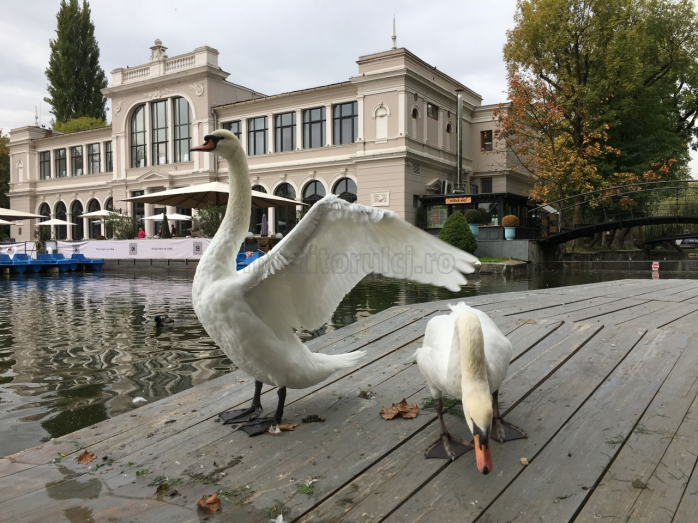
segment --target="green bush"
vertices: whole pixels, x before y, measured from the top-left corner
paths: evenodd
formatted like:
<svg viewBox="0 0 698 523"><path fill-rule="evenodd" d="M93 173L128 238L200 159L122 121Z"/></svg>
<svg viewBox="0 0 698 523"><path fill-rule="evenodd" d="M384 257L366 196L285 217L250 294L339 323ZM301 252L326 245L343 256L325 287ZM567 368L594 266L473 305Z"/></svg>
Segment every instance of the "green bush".
<svg viewBox="0 0 698 523"><path fill-rule="evenodd" d="M483 224L483 217L482 213L478 210L474 209L470 209L465 212L465 217L468 224Z"/></svg>
<svg viewBox="0 0 698 523"><path fill-rule="evenodd" d="M454 212L444 223L438 238L455 247L473 254L477 248L477 242L469 227L466 218L459 212Z"/></svg>
<svg viewBox="0 0 698 523"><path fill-rule="evenodd" d="M502 225L505 227L518 227L519 225L519 220L517 216L513 215L507 215L503 217L502 221Z"/></svg>
<svg viewBox="0 0 698 523"><path fill-rule="evenodd" d="M103 119L88 116L84 116L63 122L57 122L53 124L53 130L63 133L71 133L98 128L106 127L107 123Z"/></svg>
<svg viewBox="0 0 698 523"><path fill-rule="evenodd" d="M212 238L216 233L225 215L226 206L220 206L210 205L207 207L199 210L199 227L203 236L205 237Z"/></svg>
<svg viewBox="0 0 698 523"><path fill-rule="evenodd" d="M138 221L134 218L124 215L113 214L106 218L105 222L108 234L112 235L117 239L132 239L137 237L138 231Z"/></svg>
<svg viewBox="0 0 698 523"><path fill-rule="evenodd" d="M171 239L172 237L170 226L168 222L167 214L163 212L163 221L161 226L162 230L161 238L166 239Z"/></svg>

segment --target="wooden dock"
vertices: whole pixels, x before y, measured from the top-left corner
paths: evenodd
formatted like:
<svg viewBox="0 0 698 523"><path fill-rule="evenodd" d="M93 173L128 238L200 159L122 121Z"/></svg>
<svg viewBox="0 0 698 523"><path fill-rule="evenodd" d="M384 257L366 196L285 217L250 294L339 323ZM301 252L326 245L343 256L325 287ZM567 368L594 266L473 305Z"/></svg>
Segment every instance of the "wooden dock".
<svg viewBox="0 0 698 523"><path fill-rule="evenodd" d="M467 302L489 313L514 344L514 358L500 394L507 419L528 431L528 439L493 445L494 471L487 476L479 475L471 452L454 462L424 459L423 451L439 435L435 413L422 407L430 395L412 357L429 319L446 311L447 302L393 308L310 342L311 349L330 354L365 349L369 353L362 363L311 389L289 391L285 419L299 424L294 431L251 438L215 421L218 412L250 403L254 383L239 371L32 449L0 459L0 522L164 521L168 523L198 521L266 522L270 521L329 522L592 522L660 521L686 523L698 521L698 338L698 280L625 280L613 282L470 298ZM387 421L379 417L380 408L404 399L421 406L418 418ZM196 508L199 497L219 491L223 507L214 516ZM466 424L453 415L446 420L454 435L470 440ZM273 412L277 395L267 387L262 401ZM78 464L77 459L86 449L97 457L89 464ZM309 413L326 417L325 423L300 423Z"/></svg>

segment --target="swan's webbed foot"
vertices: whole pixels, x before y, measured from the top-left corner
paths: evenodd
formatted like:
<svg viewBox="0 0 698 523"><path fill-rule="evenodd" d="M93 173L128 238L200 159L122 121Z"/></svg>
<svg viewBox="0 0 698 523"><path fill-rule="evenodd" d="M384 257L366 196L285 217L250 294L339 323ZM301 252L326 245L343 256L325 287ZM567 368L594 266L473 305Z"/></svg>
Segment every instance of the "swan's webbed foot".
<svg viewBox="0 0 698 523"><path fill-rule="evenodd" d="M521 429L512 424L505 421L500 417L497 417L492 420L491 438L500 443L520 439L526 439L527 437L526 433Z"/></svg>
<svg viewBox="0 0 698 523"><path fill-rule="evenodd" d="M260 417L263 409L254 405L246 409L226 412L222 412L218 415L223 424L235 424L253 421Z"/></svg>
<svg viewBox="0 0 698 523"><path fill-rule="evenodd" d="M246 433L251 437L257 436L268 432L270 428L274 426L279 424L275 417L265 417L263 418L259 418L244 424L239 427L239 431L240 430Z"/></svg>
<svg viewBox="0 0 698 523"><path fill-rule="evenodd" d="M453 460L473 449L473 445L452 437L449 433L445 433L425 451L426 458L447 459Z"/></svg>

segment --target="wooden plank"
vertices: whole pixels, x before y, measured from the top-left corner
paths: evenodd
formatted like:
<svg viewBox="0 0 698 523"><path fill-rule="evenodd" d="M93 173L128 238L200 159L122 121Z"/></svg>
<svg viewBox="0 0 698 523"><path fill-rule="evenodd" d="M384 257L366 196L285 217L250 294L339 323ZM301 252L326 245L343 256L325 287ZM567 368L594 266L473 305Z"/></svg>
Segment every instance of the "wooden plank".
<svg viewBox="0 0 698 523"><path fill-rule="evenodd" d="M9 459L0 458L0 478L25 470L32 467L32 465L24 464L15 462Z"/></svg>
<svg viewBox="0 0 698 523"><path fill-rule="evenodd" d="M663 307L658 310L647 315L643 315L621 323L624 325L635 325L642 326L648 329L661 328L698 310L698 304L689 305L685 303L659 302L663 303Z"/></svg>
<svg viewBox="0 0 698 523"><path fill-rule="evenodd" d="M688 376L689 380L667 380L593 493L576 520L589 523L601 519L620 521L655 522L664 521L671 522L698 458L698 418L694 417L698 412L698 380L690 381L698 362L698 352L689 347L683 354L677 365L677 370Z"/></svg>
<svg viewBox="0 0 698 523"><path fill-rule="evenodd" d="M698 312L694 312L677 319L661 327L665 330L670 330L674 332L680 332L690 336L698 336Z"/></svg>
<svg viewBox="0 0 698 523"><path fill-rule="evenodd" d="M698 296L698 283L690 280L685 280L683 285L658 291L651 291L646 295L642 295L657 301L678 302L687 300Z"/></svg>
<svg viewBox="0 0 698 523"><path fill-rule="evenodd" d="M626 298L617 300L589 309L584 309L570 313L551 316L547 319L568 322L590 322L606 324L606 317L611 314L630 308L647 303L652 303L648 300L639 300L632 298Z"/></svg>
<svg viewBox="0 0 698 523"><path fill-rule="evenodd" d="M485 512L480 520L484 523L507 521L536 521L544 516L547 521L569 521L584 503L598 479L624 445L633 429L663 384L667 382L685 386L695 381L678 362L683 354L695 350L684 351L689 344L689 339L685 336L661 331L650 345L639 344L629 357L637 364L625 374L606 381L519 476Z"/></svg>
<svg viewBox="0 0 698 523"><path fill-rule="evenodd" d="M584 321L597 321L602 322L609 326L621 324L628 321L632 321L641 318L647 320L648 324L648 328L653 328L653 324L651 321L652 316L668 307L667 302L653 301L639 304L635 306L616 311L603 316L603 318L593 318L589 320L581 320Z"/></svg>
<svg viewBox="0 0 698 523"><path fill-rule="evenodd" d="M334 522L344 518L348 521L378 521L391 514L394 521L428 521L439 506L453 506L454 518L443 521L468 521L474 518L520 470L519 457L531 456L557 431L573 412L615 368L644 334L643 329L623 329L611 333L613 338L606 338L602 330L554 374L535 389L527 398L520 402L506 414L507 418L525 428L530 439L511 442L504 445L493 443L494 473L484 477L476 470L473 455L468 454L453 463L424 459L424 449L438 437L439 429L435 423L329 497L302 518L302 522ZM449 417L447 424L456 436L462 437L469 432L462 421ZM503 386L504 392L509 385L520 390L513 380ZM608 348L609 342L616 342L617 347L612 350ZM523 372L513 379L525 379ZM362 519L361 514L369 514L368 518Z"/></svg>
<svg viewBox="0 0 698 523"><path fill-rule="evenodd" d="M558 329L564 323L560 322L551 322L544 320L539 321L534 320L522 324L520 328L516 330L514 336L509 336L513 348L512 361L519 358Z"/></svg>
<svg viewBox="0 0 698 523"><path fill-rule="evenodd" d="M555 307L527 312L522 315L528 318L535 319L555 319L574 312L595 309L596 307L617 301L621 299L617 297L605 297L601 297L584 299L561 304Z"/></svg>

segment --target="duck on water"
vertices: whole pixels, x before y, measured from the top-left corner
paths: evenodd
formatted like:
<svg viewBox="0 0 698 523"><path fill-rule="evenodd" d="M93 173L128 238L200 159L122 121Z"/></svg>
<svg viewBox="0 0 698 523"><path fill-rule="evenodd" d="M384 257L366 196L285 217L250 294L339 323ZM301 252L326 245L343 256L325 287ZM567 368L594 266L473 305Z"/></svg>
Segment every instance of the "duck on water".
<svg viewBox="0 0 698 523"><path fill-rule="evenodd" d="M191 150L221 155L227 162L230 190L225 218L197 266L192 293L194 310L206 331L233 363L256 380L252 405L247 409L221 413L223 422L242 424L241 429L251 436L261 434L282 420L287 387L301 389L315 385L341 369L353 366L364 356L363 350L337 356L311 352L294 333L294 329L315 330L327 322L344 296L369 273L433 284L455 291L466 283L465 274L474 272L479 263L475 257L451 246L402 220L394 212L349 203L330 194L310 208L303 219L265 256L255 261L242 271L236 271L236 256L248 230L251 202L251 182L245 153L238 139L228 130L217 130L204 137L204 144ZM262 417L261 393L263 384L277 387L278 403L274 416ZM352 260L352 266L327 268L327 260ZM403 260L406 255L412 256L409 271ZM389 263L402 254L403 263Z"/></svg>

